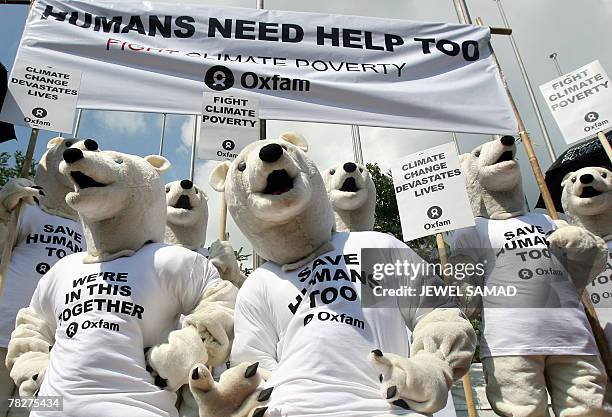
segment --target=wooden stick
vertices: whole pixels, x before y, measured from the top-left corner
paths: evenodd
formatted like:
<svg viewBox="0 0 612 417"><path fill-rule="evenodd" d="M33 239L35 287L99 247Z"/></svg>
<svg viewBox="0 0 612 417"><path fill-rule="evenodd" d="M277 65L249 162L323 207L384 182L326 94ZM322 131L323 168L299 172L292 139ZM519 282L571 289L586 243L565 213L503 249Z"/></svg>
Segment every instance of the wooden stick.
<svg viewBox="0 0 612 417"><path fill-rule="evenodd" d="M468 414L468 417L477 417L477 411L474 402L473 389L468 371L462 378L462 382ZM452 281L452 277L445 274L445 265L447 264L448 260L445 243L442 233L436 233L436 240L441 266L442 266L443 278L447 285L451 285Z"/></svg>
<svg viewBox="0 0 612 417"><path fill-rule="evenodd" d="M224 191L220 193L221 195L221 215L220 219L219 240L221 241L225 241L226 239L226 234L227 212L227 203L225 197L225 191Z"/></svg>
<svg viewBox="0 0 612 417"><path fill-rule="evenodd" d="M597 135L610 161L612 162L612 148L610 145L608 140L602 130Z"/></svg>
<svg viewBox="0 0 612 417"><path fill-rule="evenodd" d="M511 28L497 27L490 27L490 30L491 34L496 35L504 35L508 36L512 34L512 30Z"/></svg>
<svg viewBox="0 0 612 417"><path fill-rule="evenodd" d="M7 231L6 235L0 263L0 299L2 298L6 277L12 254L14 242L16 238L17 228L23 205L20 201L11 214L11 217L7 226ZM39 130L37 128L33 128L31 132L30 138L23 166L21 170L20 177L27 178L31 167L33 155Z"/></svg>
<svg viewBox="0 0 612 417"><path fill-rule="evenodd" d="M500 64L491 45L490 46L491 54L497 67L499 74L518 122L519 134L532 168L539 189L550 217L554 220L558 220L559 217L539 164L530 139L522 119L505 78ZM590 324L603 362L607 373L608 379L612 382L612 362L604 332L599 321L595 310L588 295L585 290L581 295L581 299L588 319ZM483 25L483 20L479 17L475 20L478 25Z"/></svg>

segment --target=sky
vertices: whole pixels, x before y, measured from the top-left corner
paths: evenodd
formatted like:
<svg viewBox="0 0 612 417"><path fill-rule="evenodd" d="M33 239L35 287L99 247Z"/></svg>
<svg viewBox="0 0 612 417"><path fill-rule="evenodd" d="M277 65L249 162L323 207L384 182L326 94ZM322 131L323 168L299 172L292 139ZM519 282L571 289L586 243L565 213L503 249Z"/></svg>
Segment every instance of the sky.
<svg viewBox="0 0 612 417"><path fill-rule="evenodd" d="M534 89L557 155L568 148L539 91L538 86L558 76L549 54L557 51L559 63L565 73L598 59L608 71L612 71L612 50L607 46L612 24L612 0L502 0L507 15ZM311 0L307 1L265 0L265 7L269 9L346 14L423 21L458 22L452 0L381 0L376 2L348 0ZM79 136L97 139L102 148L145 156L158 153L161 133L161 115L134 113L83 111ZM398 157L452 141L451 133L360 127L365 162L376 162L386 170ZM305 136L310 146L309 154L322 170L353 159L350 126L276 121L267 121L267 137L275 138L284 131L296 131ZM544 172L551 162L508 39L504 36L493 36L492 45L501 63L506 78L533 142L541 166ZM166 182L189 177L190 155L194 124L192 116L174 116L167 117L163 155L171 161L173 167L163 175ZM27 15L27 6L0 5L0 61L11 70ZM209 221L207 244L217 239L220 201L219 196L208 184L208 175L218 162L197 159L194 180L209 196ZM496 0L467 0L472 19L480 16L488 26L503 26ZM521 166L525 191L530 208L534 206L539 193L522 145L518 145L518 156ZM460 152L467 152L491 138L484 135L458 134ZM18 140L0 145L0 151L26 150L30 129L17 127ZM257 0L189 0L182 3L200 3L254 8ZM250 246L228 216L230 239L235 247L244 246L250 251ZM41 131L35 156L38 160L44 151L46 142L57 134Z"/></svg>

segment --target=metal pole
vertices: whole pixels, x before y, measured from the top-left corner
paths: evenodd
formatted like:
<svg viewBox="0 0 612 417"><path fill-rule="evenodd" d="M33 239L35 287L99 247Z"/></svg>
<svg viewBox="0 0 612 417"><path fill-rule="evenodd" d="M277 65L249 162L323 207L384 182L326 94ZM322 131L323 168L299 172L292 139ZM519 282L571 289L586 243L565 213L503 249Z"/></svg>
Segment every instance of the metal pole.
<svg viewBox="0 0 612 417"><path fill-rule="evenodd" d="M260 119L259 122L260 131L259 134L259 140L264 140L267 136L267 128L265 119ZM255 269L262 265L264 260L256 253L253 248L252 255L253 253L252 262L253 269ZM264 0L256 0L256 9L260 10L264 9Z"/></svg>
<svg viewBox="0 0 612 417"><path fill-rule="evenodd" d="M165 135L165 131L167 114L163 112L162 116L161 131L160 143L159 150L159 155L163 157L163 152Z"/></svg>
<svg viewBox="0 0 612 417"><path fill-rule="evenodd" d="M197 142L198 130L200 116L194 114L194 127L193 131L192 144L190 164L190 171L189 176L191 181L194 181L195 164L196 156L196 146Z"/></svg>
<svg viewBox="0 0 612 417"><path fill-rule="evenodd" d="M465 1L466 0L453 0L454 6L460 23L463 24L473 24L471 17L469 13L469 10Z"/></svg>
<svg viewBox="0 0 612 417"><path fill-rule="evenodd" d="M563 72L559 64L557 57L558 57L558 53L556 52L553 53L549 55L549 58L552 59L556 69L559 76L563 76L564 73Z"/></svg>
<svg viewBox="0 0 612 417"><path fill-rule="evenodd" d="M530 81L516 42L513 35L509 35L511 45L526 87L528 92L529 97L537 119L548 152L552 162L556 161L556 154L553 147L552 142L546 128L542 114L539 107ZM503 5L501 0L493 0L497 3L502 19L503 23L506 28L510 27Z"/></svg>
<svg viewBox="0 0 612 417"><path fill-rule="evenodd" d="M74 132L74 137L77 138L78 138L79 130L80 130L81 118L83 109L79 108L78 110L77 108L77 113Z"/></svg>
<svg viewBox="0 0 612 417"><path fill-rule="evenodd" d="M355 163L356 162L363 165L364 163L363 154L362 150L360 134L358 125L351 125L351 131L353 146L353 151Z"/></svg>

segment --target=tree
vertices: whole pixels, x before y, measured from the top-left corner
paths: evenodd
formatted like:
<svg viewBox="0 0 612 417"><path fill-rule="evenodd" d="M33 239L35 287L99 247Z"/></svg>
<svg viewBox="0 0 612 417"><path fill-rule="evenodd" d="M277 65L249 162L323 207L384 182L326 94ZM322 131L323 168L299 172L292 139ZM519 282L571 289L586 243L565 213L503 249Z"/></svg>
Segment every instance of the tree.
<svg viewBox="0 0 612 417"><path fill-rule="evenodd" d="M368 163L367 168L374 182L377 192L374 230L385 233L389 233L395 236L399 240L403 241L400 218L392 179L391 172L383 173L377 163ZM428 262L437 262L438 260L436 251L437 247L435 236L424 236L406 243Z"/></svg>
<svg viewBox="0 0 612 417"><path fill-rule="evenodd" d="M0 152L0 188L11 178L19 177L25 161L25 156L19 149L12 155L8 152ZM36 172L36 161L33 160L29 172L29 176L33 178Z"/></svg>

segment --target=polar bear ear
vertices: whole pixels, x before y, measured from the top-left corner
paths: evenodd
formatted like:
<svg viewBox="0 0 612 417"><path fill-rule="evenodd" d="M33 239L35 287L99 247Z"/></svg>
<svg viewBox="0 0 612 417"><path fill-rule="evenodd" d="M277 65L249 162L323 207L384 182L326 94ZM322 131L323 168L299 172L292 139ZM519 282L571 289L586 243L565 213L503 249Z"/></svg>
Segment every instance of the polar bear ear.
<svg viewBox="0 0 612 417"><path fill-rule="evenodd" d="M153 166L158 173L162 173L166 171L170 168L171 164L167 159L162 156L158 155L151 155L144 157L144 160L148 162L149 164Z"/></svg>
<svg viewBox="0 0 612 417"><path fill-rule="evenodd" d="M280 135L278 139L288 142L301 149L302 151L307 152L308 150L308 144L305 138L300 134L293 132L285 132Z"/></svg>
<svg viewBox="0 0 612 417"><path fill-rule="evenodd" d="M211 173L209 179L209 183L213 189L219 192L223 192L225 189L225 185L228 172L230 167L230 163L228 161L224 161L216 166Z"/></svg>
<svg viewBox="0 0 612 417"><path fill-rule="evenodd" d="M50 149L62 143L64 139L63 137L56 137L49 140L49 142L47 144L47 149Z"/></svg>

